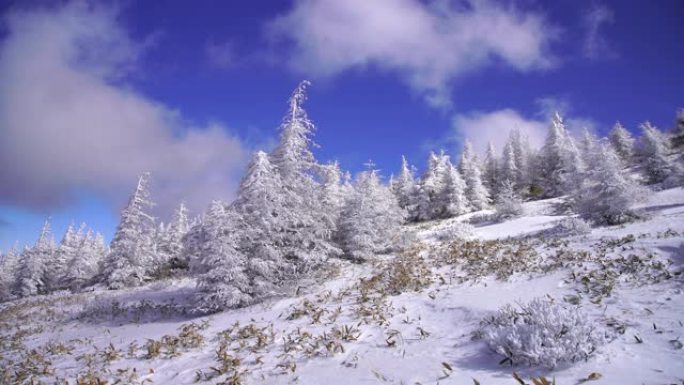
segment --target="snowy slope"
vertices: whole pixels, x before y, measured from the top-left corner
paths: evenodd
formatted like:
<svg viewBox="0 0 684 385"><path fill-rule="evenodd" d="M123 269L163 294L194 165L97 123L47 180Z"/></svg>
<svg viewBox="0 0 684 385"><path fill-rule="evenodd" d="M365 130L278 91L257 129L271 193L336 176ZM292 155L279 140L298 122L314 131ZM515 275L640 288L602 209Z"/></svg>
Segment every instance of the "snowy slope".
<svg viewBox="0 0 684 385"><path fill-rule="evenodd" d="M526 250L517 260L462 264L451 260L464 245L432 236L439 229L486 212L412 227L421 243L402 256L379 256L377 263L361 265L338 261L314 283L301 283L300 295L209 316L199 316L191 313L194 280L167 281L128 291L97 291L75 295L62 293L3 304L0 316L2 382L16 383L18 373L53 384L57 378L73 384L77 378L125 383L186 384L197 383L270 384L358 384L369 383L472 384L474 378L482 384L514 384L513 371L528 379L534 376L555 377L557 384L577 384L594 372L601 374L596 384L667 384L684 382L684 349L678 339L684 340L684 276L675 274L684 267L684 191L680 188L654 193L641 208L650 218L630 225L592 229L590 234L553 239L536 237L565 217L554 213L559 200L526 203L525 216L502 223L483 222L474 224L472 238L514 250ZM586 361L553 368L536 368L500 365L502 357L492 352L476 334L482 320L507 303L524 302L546 294L558 301L577 301L597 325L611 330L615 338ZM598 273L620 268L634 254L636 263L608 281L600 281ZM670 259L671 264L661 268L658 262ZM181 336L178 328L192 323ZM562 260L566 254L579 260Z"/></svg>

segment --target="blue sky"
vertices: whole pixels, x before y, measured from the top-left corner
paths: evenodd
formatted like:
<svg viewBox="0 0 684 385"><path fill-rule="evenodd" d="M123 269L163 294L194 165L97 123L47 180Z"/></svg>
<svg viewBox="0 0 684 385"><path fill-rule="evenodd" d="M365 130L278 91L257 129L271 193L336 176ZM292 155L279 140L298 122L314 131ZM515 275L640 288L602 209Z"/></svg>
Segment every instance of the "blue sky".
<svg viewBox="0 0 684 385"><path fill-rule="evenodd" d="M3 2L0 59L0 251L15 242L32 243L45 217L51 216L57 239L68 224L84 221L110 238L120 209L140 172L152 170L157 211L163 218L183 199L197 212L213 198L231 199L252 150L273 146L290 91L302 79L312 80L307 108L318 129L316 155L323 161L338 159L344 168L356 172L371 158L386 175L397 169L402 153L421 168L429 151L443 148L455 156L466 137L480 150L490 140L499 145L512 127L519 126L535 144L543 138L549 113L561 109L573 131L585 126L603 135L617 119L634 132L645 119L664 129L671 127L676 109L684 105L684 52L682 48L684 5L681 1L486 1L348 0L231 2L199 0L192 3L177 1L91 3L62 1L57 5L34 1Z"/></svg>

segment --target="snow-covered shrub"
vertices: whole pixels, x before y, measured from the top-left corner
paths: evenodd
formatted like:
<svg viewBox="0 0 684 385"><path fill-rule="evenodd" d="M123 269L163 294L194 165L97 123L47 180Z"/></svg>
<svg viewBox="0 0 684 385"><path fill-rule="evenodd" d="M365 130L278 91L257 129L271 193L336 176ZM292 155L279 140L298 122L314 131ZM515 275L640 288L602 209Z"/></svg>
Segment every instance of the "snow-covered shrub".
<svg viewBox="0 0 684 385"><path fill-rule="evenodd" d="M488 212L482 213L477 213L471 216L467 219L467 223L475 226L478 225L484 225L489 224L495 222L496 217L496 213Z"/></svg>
<svg viewBox="0 0 684 385"><path fill-rule="evenodd" d="M523 211L522 201L514 189L513 182L508 181L503 183L500 189L495 206L495 214L498 220L504 220L514 218L522 215Z"/></svg>
<svg viewBox="0 0 684 385"><path fill-rule="evenodd" d="M591 232L591 228L590 224L586 221L580 218L574 217L567 217L557 222L556 226L555 226L549 231L552 235L561 236L566 236L583 235L587 234Z"/></svg>
<svg viewBox="0 0 684 385"><path fill-rule="evenodd" d="M520 304L518 310L509 304L498 310L497 314L482 321L483 326L481 330L484 340L493 351L505 357L504 362L553 368L562 363L569 363L586 359L608 340L606 331L599 329L577 306L564 306L547 298L539 297L526 304Z"/></svg>
<svg viewBox="0 0 684 385"><path fill-rule="evenodd" d="M471 224L455 221L438 227L437 227L431 231L431 235L436 239L440 241L463 240L472 239L474 232L474 228Z"/></svg>
<svg viewBox="0 0 684 385"><path fill-rule="evenodd" d="M395 252L403 250L416 244L420 241L416 229L408 227L403 227L394 234L391 238L389 242L390 246L389 246L387 251L391 252Z"/></svg>

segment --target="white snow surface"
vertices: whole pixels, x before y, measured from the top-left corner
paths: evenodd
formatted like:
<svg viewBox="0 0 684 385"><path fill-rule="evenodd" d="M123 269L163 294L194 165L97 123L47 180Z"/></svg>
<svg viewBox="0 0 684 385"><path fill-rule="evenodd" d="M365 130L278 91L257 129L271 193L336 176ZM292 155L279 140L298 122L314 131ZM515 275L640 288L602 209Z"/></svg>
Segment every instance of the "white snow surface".
<svg viewBox="0 0 684 385"><path fill-rule="evenodd" d="M676 341L684 341L684 277L677 275L657 283L637 285L621 279L611 294L595 305L583 294L579 303L598 325L613 317L624 325L625 330L586 361L551 368L499 365L502 357L489 350L483 341L474 337L482 319L506 304L526 302L536 297L549 296L558 301L576 294L581 285L568 280L570 268L560 268L545 272L520 272L500 281L493 274L475 279L435 281L424 289L389 296L386 322L375 320L364 321L353 309L359 308L357 282L373 273L374 265L335 261L341 270L336 277L302 285L298 296L274 298L264 303L207 316L178 313L194 300L195 284L193 279L160 282L136 289L113 291L98 288L91 292L73 295L66 292L12 302L0 305L2 341L0 363L14 366L23 351L10 348L7 342L16 327L42 326L24 338L25 351L60 342L73 347L72 353L50 355L54 374L41 377L49 384L59 377L72 384L87 371L84 354L96 352L95 369L103 378L121 378L116 370L135 369L137 373L123 383L188 384L226 382L227 376L196 382L198 372L207 374L216 366L217 334L238 322L242 326L254 323L259 327L273 326L274 340L254 353L241 351L242 384L436 384L472 384L474 378L482 384L517 384L511 373L516 372L528 382L532 376L545 376L559 384L577 384L596 371L601 377L589 383L604 384L667 384L684 382L684 350ZM618 240L631 234L635 239L608 252L610 256L650 253L659 258L671 260L670 272L684 268L684 189L679 188L653 193L640 209L649 217L642 221L621 226L595 228L587 235L562 238L568 249L589 250L601 240ZM489 240L538 236L566 216L555 211L562 199L526 203L523 217L500 223L485 221L473 224L474 239ZM321 334L346 325L352 329L354 338L338 341L344 349L333 354L308 357L301 351L285 353L283 340L288 335ZM206 339L201 346L180 350L180 356L147 358L143 346L150 339L160 340L164 335L177 335L180 326L192 322L202 324L209 326L199 331ZM421 255L429 262L440 241L430 237L431 229L446 226L451 221L465 221L479 213L414 226L420 240L432 246L422 250ZM111 316L112 300L128 307L143 302L141 307L165 305L164 310ZM301 308L304 301L310 301L323 315L316 324L309 315L288 319L294 308ZM109 344L122 351L116 359L105 365L100 357ZM16 316L12 309L21 306L32 309L27 317ZM449 268L432 266L434 273L442 273ZM538 252L544 253L545 243L535 243ZM128 355L130 343L141 346ZM386 255L377 258L390 262L394 256ZM58 315L49 317L44 315L49 309ZM281 364L295 362L296 368ZM339 307L339 316L332 318Z"/></svg>

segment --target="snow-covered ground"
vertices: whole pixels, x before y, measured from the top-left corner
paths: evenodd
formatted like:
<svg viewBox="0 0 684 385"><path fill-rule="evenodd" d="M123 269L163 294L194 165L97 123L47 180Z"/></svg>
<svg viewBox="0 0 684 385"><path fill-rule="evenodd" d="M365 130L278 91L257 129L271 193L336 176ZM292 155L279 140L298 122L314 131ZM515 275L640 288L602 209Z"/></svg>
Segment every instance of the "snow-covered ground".
<svg viewBox="0 0 684 385"><path fill-rule="evenodd" d="M432 384L515 384L514 371L530 383L532 377L544 376L558 384L578 384L594 373L591 382L609 384L684 384L684 277L679 273L684 267L684 190L679 188L654 193L641 208L649 218L629 225L595 228L588 234L554 238L548 231L563 217L556 208L560 200L526 203L526 216L500 223L472 218L483 213L410 227L417 233L417 244L400 256L379 256L377 262L360 265L337 260L314 284L302 284L298 295L208 316L194 315L191 305L195 292L193 279L161 282L128 291L96 291L74 295L59 293L0 305L0 383L29 382L31 377L47 382L97 384L97 378L122 383L188 384L195 383L260 384L361 384L365 383ZM522 303L547 294L559 302L578 303L598 327L607 329L614 338L585 361L550 368L501 365L502 357L491 351L478 335L481 320L507 303ZM469 246L461 242L433 236L440 229L465 221L473 222L472 239L486 251L499 246L506 257L462 257ZM657 262L670 260L669 266Z"/></svg>

